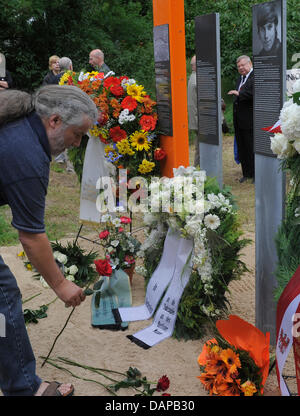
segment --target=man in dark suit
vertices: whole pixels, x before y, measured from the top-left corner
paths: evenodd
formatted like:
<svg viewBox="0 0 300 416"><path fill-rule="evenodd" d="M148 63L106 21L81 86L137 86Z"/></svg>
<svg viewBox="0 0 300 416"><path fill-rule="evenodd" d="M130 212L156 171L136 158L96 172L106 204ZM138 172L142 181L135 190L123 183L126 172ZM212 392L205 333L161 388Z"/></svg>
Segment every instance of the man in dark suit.
<svg viewBox="0 0 300 416"><path fill-rule="evenodd" d="M238 153L242 169L242 178L239 180L241 183L250 178L254 179L254 154L253 131L253 83L254 79L252 63L250 57L243 55L236 60L238 71L240 75L237 81L236 89L228 92L228 94L234 96L233 111L233 116L235 135L237 143Z"/></svg>

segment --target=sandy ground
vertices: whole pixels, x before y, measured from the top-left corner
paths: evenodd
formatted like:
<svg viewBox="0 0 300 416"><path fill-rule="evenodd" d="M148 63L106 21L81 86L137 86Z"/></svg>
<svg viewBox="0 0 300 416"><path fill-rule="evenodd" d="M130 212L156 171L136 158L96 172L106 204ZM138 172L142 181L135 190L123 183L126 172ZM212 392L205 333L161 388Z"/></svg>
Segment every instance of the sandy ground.
<svg viewBox="0 0 300 416"><path fill-rule="evenodd" d="M209 334L203 339L192 341L180 341L170 338L147 350L142 349L130 341L126 336L134 333L150 324L151 320L130 323L127 331L118 331L100 330L91 326L91 297L87 297L85 302L75 310L65 330L58 340L50 357L55 358L61 355L82 364L125 372L130 366L137 367L148 380L157 381L164 373L170 378L170 387L168 391L172 396L207 396L207 392L203 388L197 377L200 373L197 362L197 358L205 341L209 338ZM41 368L42 361L41 356L46 356L55 338L62 328L70 312L61 301L57 300L48 308L48 317L40 320L38 324L28 324L28 332L37 361L37 372L43 380L55 380L72 382L75 386L75 396L107 396L111 395L103 387L93 382L80 380L48 364ZM34 279L32 272L26 270L21 259L16 257L22 246L0 247L0 253L15 275L23 295L23 299L27 299L32 296L41 292L39 296L24 305L24 308L37 309L42 305L50 302L56 297L51 289L45 289L38 280ZM254 244L244 249L244 260L251 271L245 275L240 281L233 282L230 287L231 292L228 298L231 304L230 313L235 314L253 324L255 320L255 288L254 265L255 257ZM144 279L136 273L133 278L132 289L132 297L133 305L143 304L145 292ZM276 373L274 369L269 376L265 388L265 395L278 395ZM84 378L94 379L109 384L103 378L81 368L64 366L69 368L74 374ZM293 362L292 357L286 367L289 374L293 374ZM118 395L135 395L132 390L119 390ZM94 248L85 240L79 239L80 244L88 249ZM254 234L248 236L254 240Z"/></svg>

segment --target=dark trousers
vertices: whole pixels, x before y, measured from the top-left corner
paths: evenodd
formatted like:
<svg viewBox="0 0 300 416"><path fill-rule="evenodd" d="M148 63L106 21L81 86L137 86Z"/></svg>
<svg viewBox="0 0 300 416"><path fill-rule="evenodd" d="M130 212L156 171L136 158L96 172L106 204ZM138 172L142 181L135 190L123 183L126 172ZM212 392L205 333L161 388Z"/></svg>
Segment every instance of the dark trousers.
<svg viewBox="0 0 300 416"><path fill-rule="evenodd" d="M235 133L238 151L238 156L241 163L242 170L242 174L244 177L253 178L254 176L254 149L253 134L253 130L246 129L242 129L235 126Z"/></svg>
<svg viewBox="0 0 300 416"><path fill-rule="evenodd" d="M41 379L36 374L36 364L35 359L27 333L22 308L21 294L15 278L8 267L3 261L0 255L0 388L4 396L33 396L41 383Z"/></svg>

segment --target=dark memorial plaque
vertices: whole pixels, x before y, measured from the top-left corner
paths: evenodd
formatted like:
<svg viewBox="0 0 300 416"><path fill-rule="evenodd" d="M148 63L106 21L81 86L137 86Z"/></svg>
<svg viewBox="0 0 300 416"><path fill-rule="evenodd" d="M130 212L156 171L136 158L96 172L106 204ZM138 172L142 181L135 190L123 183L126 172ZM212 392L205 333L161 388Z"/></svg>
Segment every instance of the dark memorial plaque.
<svg viewBox="0 0 300 416"><path fill-rule="evenodd" d="M219 27L219 17L216 13L212 14L199 16L195 17L195 38L196 60L197 95L198 105L198 134L199 140L203 143L218 145L221 131L221 116L220 77L220 51L218 31Z"/></svg>
<svg viewBox="0 0 300 416"><path fill-rule="evenodd" d="M280 168L280 161L272 151L270 147L270 133L264 132L262 128L272 126L278 121L285 96L286 88L285 64L286 58L286 15L285 0L275 0L267 3L263 3L253 6L253 53L254 75L254 140L255 162L255 261L256 265L255 272L255 316L256 326L263 332L270 332L270 342L273 346L276 342L276 303L274 299L274 290L277 286L276 271L278 259L275 241L278 229L284 217L285 183L285 174Z"/></svg>
<svg viewBox="0 0 300 416"><path fill-rule="evenodd" d="M156 82L156 95L158 119L158 126L162 134L169 136L173 135L172 105L171 90L170 58L169 41L169 25L166 24L153 27L154 43L155 78Z"/></svg>
<svg viewBox="0 0 300 416"><path fill-rule="evenodd" d="M278 120L283 103L286 89L284 60L282 36L283 34L283 23L282 0L277 0L271 2L263 3L253 6L253 56L254 78L254 149L255 153L273 157L277 156L271 151L270 144L270 134L262 130L262 128L274 125Z"/></svg>

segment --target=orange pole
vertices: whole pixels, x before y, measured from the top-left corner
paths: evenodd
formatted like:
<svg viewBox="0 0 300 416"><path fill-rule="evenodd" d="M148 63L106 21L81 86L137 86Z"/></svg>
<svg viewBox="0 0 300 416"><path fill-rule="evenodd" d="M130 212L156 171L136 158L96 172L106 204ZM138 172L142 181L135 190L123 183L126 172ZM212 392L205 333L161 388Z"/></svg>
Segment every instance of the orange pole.
<svg viewBox="0 0 300 416"><path fill-rule="evenodd" d="M169 25L170 68L171 78L172 113L173 125L173 136L161 135L161 146L167 153L167 157L162 163L162 176L173 177L173 168L182 165L186 167L189 166L189 150L188 127L187 98L186 75L185 35L184 0L153 0L153 25L157 26L165 24Z"/></svg>

